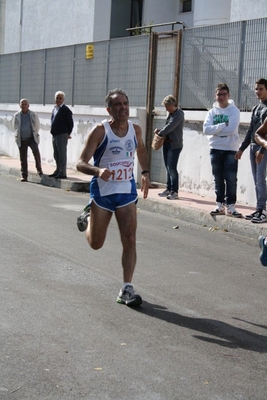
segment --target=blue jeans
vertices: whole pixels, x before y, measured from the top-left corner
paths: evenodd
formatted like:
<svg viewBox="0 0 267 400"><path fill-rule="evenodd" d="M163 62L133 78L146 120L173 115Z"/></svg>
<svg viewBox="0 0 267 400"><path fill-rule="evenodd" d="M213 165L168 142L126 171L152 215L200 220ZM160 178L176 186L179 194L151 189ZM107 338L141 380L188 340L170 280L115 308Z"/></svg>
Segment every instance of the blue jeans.
<svg viewBox="0 0 267 400"><path fill-rule="evenodd" d="M170 191L173 191L178 193L179 187L179 174L178 176L177 166L180 153L182 149L183 148L175 149L171 149L171 143L169 142L164 142L163 149L163 156L165 167L166 167L167 177L166 189Z"/></svg>
<svg viewBox="0 0 267 400"><path fill-rule="evenodd" d="M251 168L255 186L256 196L257 202L256 207L257 209L266 210L266 177L267 157L267 152L264 156L262 160L259 164L256 164L255 159L255 155L258 150L259 150L260 146L256 143L252 143L250 146L250 156Z"/></svg>
<svg viewBox="0 0 267 400"><path fill-rule="evenodd" d="M236 203L237 177L238 162L235 158L236 151L229 151L223 150L211 149L210 154L211 161L212 171L214 177L216 198L216 202L227 204L227 205Z"/></svg>

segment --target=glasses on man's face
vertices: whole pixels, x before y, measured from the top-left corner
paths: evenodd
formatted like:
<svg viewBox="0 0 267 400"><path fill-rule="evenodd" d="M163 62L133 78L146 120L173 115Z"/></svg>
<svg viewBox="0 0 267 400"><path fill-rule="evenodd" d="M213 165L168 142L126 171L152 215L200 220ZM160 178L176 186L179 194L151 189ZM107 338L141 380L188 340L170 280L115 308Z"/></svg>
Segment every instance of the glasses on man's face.
<svg viewBox="0 0 267 400"><path fill-rule="evenodd" d="M226 92L223 93L217 93L216 95L220 97L221 96L225 96L229 94Z"/></svg>
<svg viewBox="0 0 267 400"><path fill-rule="evenodd" d="M60 100L64 98L63 97L56 97L56 100Z"/></svg>

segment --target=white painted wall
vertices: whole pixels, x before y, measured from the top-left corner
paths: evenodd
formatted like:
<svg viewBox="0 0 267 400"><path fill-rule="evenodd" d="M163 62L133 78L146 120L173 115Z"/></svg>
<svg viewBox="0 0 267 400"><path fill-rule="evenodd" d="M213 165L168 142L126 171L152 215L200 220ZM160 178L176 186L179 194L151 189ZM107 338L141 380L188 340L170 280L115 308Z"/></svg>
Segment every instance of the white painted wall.
<svg viewBox="0 0 267 400"><path fill-rule="evenodd" d="M96 124L109 117L105 108L96 108L88 106L81 106L71 107L67 104L73 113L74 127L72 134L72 138L68 141L67 154L67 168L76 169L76 165L87 137L90 131ZM0 154L19 159L19 151L15 141L15 133L12 129L12 118L15 112L20 110L18 104L0 104ZM50 131L51 112L54 106L53 104L44 106L36 105L30 105L30 109L38 114L40 120L41 126L39 133L40 135L40 143L39 147L41 155L42 164L55 166L55 162L53 157L52 138ZM133 122L141 126L143 134L145 134L146 112L144 109L131 109L130 113L130 117ZM134 172L138 182L141 175L139 165L136 161ZM29 162L35 160L29 148L28 155Z"/></svg>
<svg viewBox="0 0 267 400"><path fill-rule="evenodd" d="M99 0L95 1L95 11L93 25L94 32L93 33L93 41L97 41L108 40L110 37L110 32L111 10L111 1L113 0ZM89 40L86 38L84 38L83 42L87 42ZM87 0L87 2L91 2L91 0Z"/></svg>
<svg viewBox="0 0 267 400"><path fill-rule="evenodd" d="M47 0L38 1L38 7L35 0L7 0L6 5L5 34L5 52L8 53L71 45L72 44L90 42L94 40L94 28L98 29L100 23L95 23L95 0L81 0L77 3L72 0L57 1ZM97 9L96 16L100 22L99 16L103 13L105 3L110 0L97 0ZM104 28L102 32L109 33L108 15L104 14ZM23 7L21 14L21 4ZM98 40L102 39L103 35Z"/></svg>
<svg viewBox="0 0 267 400"><path fill-rule="evenodd" d="M267 1L265 0L250 1L244 0L232 0L231 3L231 9L230 22L246 20L261 18L263 18L267 17Z"/></svg>
<svg viewBox="0 0 267 400"><path fill-rule="evenodd" d="M112 0L80 0L76 2L72 0L44 0L40 1L34 0L0 0L0 9L1 13L0 22L0 53L11 53L77 44L110 39L111 7ZM244 0L194 0L192 12L180 13L180 0L144 0L143 11L143 23L153 23L157 24L175 21L184 21L188 27L216 24L242 20L267 17L267 5L266 0L259 0L255 2ZM172 27L156 28L156 31L168 30Z"/></svg>
<svg viewBox="0 0 267 400"><path fill-rule="evenodd" d="M180 177L180 189L189 192L198 194L205 197L214 197L213 177L211 171L209 152L209 147L207 138L203 133L191 128L189 123L189 127L184 129L184 147L181 153L178 165L178 169ZM78 159L88 134L93 126L109 115L104 108L94 108L87 106L77 106L72 109L74 116L74 127L72 138L68 144L68 168L75 168ZM11 121L13 114L19 109L17 104L0 104L0 153L15 158L19 158L19 154L17 146L14 139L14 133L11 128ZM50 116L53 105L48 106L32 105L29 108L37 113L41 121L40 140L40 150L43 164L51 165L55 166L52 147L52 138L50 132ZM239 202L255 207L255 199L254 186L250 167L249 154L249 149L247 149L239 163L237 197ZM144 109L137 109L131 108L130 115L131 120L141 126L143 133L146 131L146 113ZM186 121L191 123L193 128L196 122L203 122L207 112L185 111L185 117ZM241 113L241 122L247 124L250 122L250 113ZM135 163L135 175L140 184L140 170L137 163ZM31 151L29 150L29 160L34 161ZM166 117L162 116L163 125Z"/></svg>
<svg viewBox="0 0 267 400"><path fill-rule="evenodd" d="M230 22L231 0L223 0L225 1L217 0L201 0L203 1L196 0L194 3L194 26L213 25Z"/></svg>

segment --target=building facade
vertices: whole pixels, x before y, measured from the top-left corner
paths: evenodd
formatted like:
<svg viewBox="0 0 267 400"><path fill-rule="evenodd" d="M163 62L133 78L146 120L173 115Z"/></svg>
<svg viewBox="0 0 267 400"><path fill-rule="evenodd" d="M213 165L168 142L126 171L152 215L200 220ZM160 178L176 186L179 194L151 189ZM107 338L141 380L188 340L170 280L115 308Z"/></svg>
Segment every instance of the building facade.
<svg viewBox="0 0 267 400"><path fill-rule="evenodd" d="M80 43L94 42L127 36L134 34L126 29L144 25L154 25L177 21L183 23L175 28L184 26L194 27L267 17L266 0L259 0L255 3L244 0L188 0L82 0L78 2L71 0L59 0L55 2L51 0L43 0L37 4L36 0L0 0L0 54L4 54L64 46ZM166 30L166 26L162 27L153 27L154 31Z"/></svg>

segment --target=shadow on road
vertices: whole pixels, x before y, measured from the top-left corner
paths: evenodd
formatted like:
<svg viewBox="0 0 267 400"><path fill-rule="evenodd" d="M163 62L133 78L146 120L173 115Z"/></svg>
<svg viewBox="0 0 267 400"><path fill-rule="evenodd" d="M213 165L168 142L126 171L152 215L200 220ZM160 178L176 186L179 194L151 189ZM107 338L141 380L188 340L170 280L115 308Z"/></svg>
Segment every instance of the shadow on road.
<svg viewBox="0 0 267 400"><path fill-rule="evenodd" d="M170 311L166 308L156 304L152 304L144 301L142 307L138 308L134 308L134 310L151 317L163 320L165 321L194 331L203 333L210 336L192 335L197 339L229 348L240 348L261 353L267 353L267 337L263 335L248 331L218 320L185 316ZM266 329L267 327L263 326L259 327Z"/></svg>

